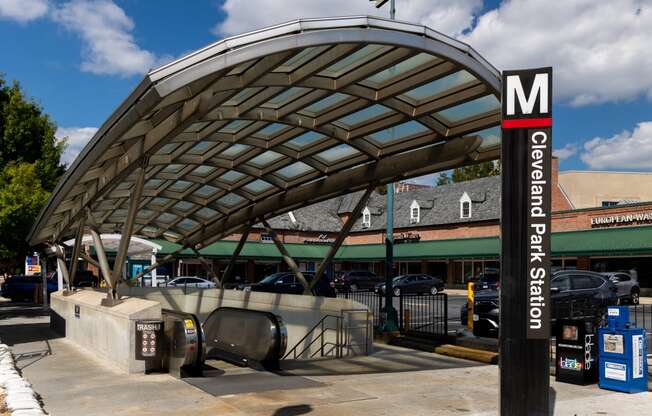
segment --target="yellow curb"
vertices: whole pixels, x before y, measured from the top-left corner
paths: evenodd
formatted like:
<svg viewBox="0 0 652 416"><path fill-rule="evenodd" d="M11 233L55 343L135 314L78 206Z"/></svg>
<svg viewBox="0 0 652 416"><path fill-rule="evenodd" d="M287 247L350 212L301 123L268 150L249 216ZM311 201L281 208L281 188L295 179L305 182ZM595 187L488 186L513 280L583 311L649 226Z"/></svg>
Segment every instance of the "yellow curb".
<svg viewBox="0 0 652 416"><path fill-rule="evenodd" d="M469 348L455 345L446 344L435 348L434 352L440 354L460 358L491 364L498 364L498 353L494 352Z"/></svg>

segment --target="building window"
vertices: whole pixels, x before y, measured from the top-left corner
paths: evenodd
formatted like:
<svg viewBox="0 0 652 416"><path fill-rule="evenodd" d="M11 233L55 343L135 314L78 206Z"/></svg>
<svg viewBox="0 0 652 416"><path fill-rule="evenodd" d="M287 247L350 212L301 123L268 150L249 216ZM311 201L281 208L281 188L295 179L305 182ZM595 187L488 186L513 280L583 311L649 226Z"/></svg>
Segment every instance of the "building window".
<svg viewBox="0 0 652 416"><path fill-rule="evenodd" d="M371 224L371 217L370 210L367 208L369 207L365 207L362 214L362 228L369 228Z"/></svg>
<svg viewBox="0 0 652 416"><path fill-rule="evenodd" d="M465 191L464 193L460 199L460 218L463 219L468 219L472 217L472 207L471 200L469 196Z"/></svg>
<svg viewBox="0 0 652 416"><path fill-rule="evenodd" d="M260 238L261 242L271 242L273 241L271 235L265 233L261 233Z"/></svg>
<svg viewBox="0 0 652 416"><path fill-rule="evenodd" d="M416 224L420 222L420 207L417 201L415 200L414 199L410 207L410 224Z"/></svg>

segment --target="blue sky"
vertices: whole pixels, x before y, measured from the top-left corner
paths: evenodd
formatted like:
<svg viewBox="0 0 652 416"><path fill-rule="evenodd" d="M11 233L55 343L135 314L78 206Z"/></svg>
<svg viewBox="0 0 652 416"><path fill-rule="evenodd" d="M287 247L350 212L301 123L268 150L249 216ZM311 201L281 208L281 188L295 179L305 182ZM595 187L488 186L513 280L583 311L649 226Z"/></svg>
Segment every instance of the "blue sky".
<svg viewBox="0 0 652 416"><path fill-rule="evenodd" d="M627 170L652 171L652 51L652 2L648 0L612 0L606 3L587 0L566 0L550 8L547 0L488 1L476 0L397 0L397 18L424 24L469 43L500 69L552 65L555 73L554 138L562 169ZM299 17L360 14L387 15L387 10L377 10L366 0L182 0L0 0L0 70L9 80L18 79L31 97L37 99L60 127L59 134L70 137L70 148L66 157L71 158L139 81L148 69L224 37Z"/></svg>

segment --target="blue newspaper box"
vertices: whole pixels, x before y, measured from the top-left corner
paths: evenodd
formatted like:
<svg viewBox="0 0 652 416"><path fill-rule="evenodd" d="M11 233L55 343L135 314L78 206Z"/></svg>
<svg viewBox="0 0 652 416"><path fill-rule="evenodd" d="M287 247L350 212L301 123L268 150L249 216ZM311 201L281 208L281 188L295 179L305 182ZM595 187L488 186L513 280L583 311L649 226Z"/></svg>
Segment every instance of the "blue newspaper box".
<svg viewBox="0 0 652 416"><path fill-rule="evenodd" d="M648 390L647 351L647 342L645 330L641 328L636 328L629 321L629 308L625 306L608 307L608 327L600 328L598 332L599 356L600 365L599 370L599 384L601 388L630 393L644 392Z"/></svg>

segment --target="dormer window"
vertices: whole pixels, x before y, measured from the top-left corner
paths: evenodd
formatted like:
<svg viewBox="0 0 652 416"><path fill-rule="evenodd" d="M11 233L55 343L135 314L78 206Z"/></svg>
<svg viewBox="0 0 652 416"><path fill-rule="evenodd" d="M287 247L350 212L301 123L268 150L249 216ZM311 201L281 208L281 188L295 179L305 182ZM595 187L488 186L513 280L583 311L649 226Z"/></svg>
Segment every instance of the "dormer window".
<svg viewBox="0 0 652 416"><path fill-rule="evenodd" d="M371 224L371 215L370 211L368 207L365 207L362 213L362 228L369 228Z"/></svg>
<svg viewBox="0 0 652 416"><path fill-rule="evenodd" d="M417 201L415 200L414 199L410 207L410 224L416 224L420 222L420 207Z"/></svg>
<svg viewBox="0 0 652 416"><path fill-rule="evenodd" d="M465 191L464 193L460 199L460 218L463 219L468 219L472 217L472 207L471 200L469 196Z"/></svg>

